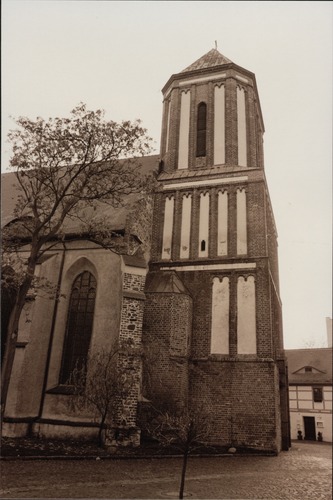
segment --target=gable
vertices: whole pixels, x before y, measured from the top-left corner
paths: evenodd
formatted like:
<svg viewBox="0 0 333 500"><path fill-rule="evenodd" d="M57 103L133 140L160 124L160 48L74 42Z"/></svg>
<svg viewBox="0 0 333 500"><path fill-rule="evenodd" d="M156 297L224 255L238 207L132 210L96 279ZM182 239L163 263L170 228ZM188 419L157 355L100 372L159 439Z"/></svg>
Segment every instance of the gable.
<svg viewBox="0 0 333 500"><path fill-rule="evenodd" d="M310 373L317 374L326 373L320 370L319 370L312 366L308 366L308 365L299 369L292 373L295 374L301 374Z"/></svg>
<svg viewBox="0 0 333 500"><path fill-rule="evenodd" d="M314 348L312 349L299 349L285 350L288 366L289 384L332 384L332 348Z"/></svg>

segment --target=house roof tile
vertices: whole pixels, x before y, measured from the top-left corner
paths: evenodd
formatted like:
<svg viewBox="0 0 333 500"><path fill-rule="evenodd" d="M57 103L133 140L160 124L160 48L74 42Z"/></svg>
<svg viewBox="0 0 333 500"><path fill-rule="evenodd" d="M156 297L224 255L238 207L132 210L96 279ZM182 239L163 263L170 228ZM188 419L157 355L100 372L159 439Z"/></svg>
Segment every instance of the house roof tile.
<svg viewBox="0 0 333 500"><path fill-rule="evenodd" d="M315 384L332 384L332 348L307 348L305 349L297 349L285 350L288 366L289 384L293 385L304 384L310 385ZM302 369L306 367L314 368L314 372L306 372Z"/></svg>

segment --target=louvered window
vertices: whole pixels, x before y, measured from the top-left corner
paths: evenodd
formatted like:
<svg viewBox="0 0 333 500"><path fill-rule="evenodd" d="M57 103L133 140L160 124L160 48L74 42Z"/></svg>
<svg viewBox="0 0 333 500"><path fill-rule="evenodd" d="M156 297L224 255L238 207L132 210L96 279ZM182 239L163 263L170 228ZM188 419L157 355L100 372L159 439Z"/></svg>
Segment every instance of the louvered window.
<svg viewBox="0 0 333 500"><path fill-rule="evenodd" d="M197 123L197 145L196 156L201 157L206 156L206 143L207 121L207 107L205 103L201 102L198 106Z"/></svg>
<svg viewBox="0 0 333 500"><path fill-rule="evenodd" d="M60 381L63 384L69 383L72 372L75 368L80 369L85 365L91 340L94 313L96 292L96 281L93 275L86 271L78 276L75 280L72 287L70 298L63 356Z"/></svg>

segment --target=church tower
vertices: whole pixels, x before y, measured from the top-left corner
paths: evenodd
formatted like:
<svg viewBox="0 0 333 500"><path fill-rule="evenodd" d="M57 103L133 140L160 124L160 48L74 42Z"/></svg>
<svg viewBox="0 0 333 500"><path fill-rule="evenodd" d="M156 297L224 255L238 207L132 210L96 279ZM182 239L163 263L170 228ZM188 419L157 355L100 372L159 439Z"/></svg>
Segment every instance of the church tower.
<svg viewBox="0 0 333 500"><path fill-rule="evenodd" d="M164 102L161 143L161 157L153 220L153 240L147 285L144 324L144 341L154 355L146 397L170 397L179 406L189 405L193 410L204 407L212 416L214 423L212 442L224 445L247 446L277 451L288 448L289 440L287 385L283 346L281 302L279 293L277 235L264 170L263 140L264 126L255 76L213 49L180 73L172 75L162 90Z"/></svg>

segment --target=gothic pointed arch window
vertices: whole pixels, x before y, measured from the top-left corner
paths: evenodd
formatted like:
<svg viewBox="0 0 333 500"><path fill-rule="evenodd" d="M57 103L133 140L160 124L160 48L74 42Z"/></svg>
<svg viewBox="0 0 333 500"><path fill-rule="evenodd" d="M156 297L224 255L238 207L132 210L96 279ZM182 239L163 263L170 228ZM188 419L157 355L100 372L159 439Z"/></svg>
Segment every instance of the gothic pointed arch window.
<svg viewBox="0 0 333 500"><path fill-rule="evenodd" d="M200 102L198 106L197 121L197 133L196 156L198 157L202 157L206 156L206 144L207 122L207 106L205 102Z"/></svg>
<svg viewBox="0 0 333 500"><path fill-rule="evenodd" d="M64 384L69 383L72 373L75 368L79 369L83 367L86 361L90 344L92 332L95 304L96 292L96 280L90 272L85 271L75 278L72 286L69 305L62 362L60 378L60 383Z"/></svg>

